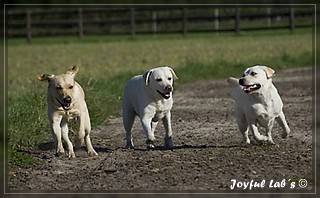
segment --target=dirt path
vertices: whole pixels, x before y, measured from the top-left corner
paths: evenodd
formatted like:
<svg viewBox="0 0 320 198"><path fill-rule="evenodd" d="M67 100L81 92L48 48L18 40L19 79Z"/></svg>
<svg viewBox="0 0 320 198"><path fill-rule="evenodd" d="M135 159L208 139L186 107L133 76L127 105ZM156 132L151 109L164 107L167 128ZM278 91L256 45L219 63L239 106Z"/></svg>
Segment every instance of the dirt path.
<svg viewBox="0 0 320 198"><path fill-rule="evenodd" d="M142 129L137 119L133 129L133 134L136 150L124 150L124 133L121 118L110 119L107 125L92 131L93 144L100 156L88 158L84 150L76 151L77 158L70 160L64 157L56 158L53 154L53 150L43 148L32 152L33 156L37 158L42 162L31 168L25 169L11 169L8 175L8 187L12 190L30 190L34 191L43 190L101 190L109 192L113 190L187 190L191 191L208 190L223 190L230 189L232 179L239 181L266 181L266 187L262 190L270 190L274 189L267 186L271 181L280 182L285 178L286 184L285 189L289 189L289 179L297 182L301 179L307 179L308 187L302 190L310 189L312 182L312 87L312 68L302 68L279 71L274 80L284 102L284 110L292 133L288 139L282 141L280 127L276 124L273 131L274 142L280 146L259 145L253 141L253 145L245 146L241 145L242 136L238 130L233 113L233 100L228 96L232 88L223 80L200 81L195 83L183 85L176 90L174 96L175 101L172 113L175 149L171 150L162 150L164 129L160 122L156 131L156 140L157 150L146 150ZM298 191L302 189L296 183Z"/></svg>

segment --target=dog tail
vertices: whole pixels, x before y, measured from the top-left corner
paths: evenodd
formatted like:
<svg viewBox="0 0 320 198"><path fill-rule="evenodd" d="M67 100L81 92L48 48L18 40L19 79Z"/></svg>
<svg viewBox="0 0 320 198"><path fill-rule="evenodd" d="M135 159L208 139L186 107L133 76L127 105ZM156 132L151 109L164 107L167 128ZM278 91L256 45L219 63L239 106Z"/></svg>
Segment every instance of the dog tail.
<svg viewBox="0 0 320 198"><path fill-rule="evenodd" d="M239 79L233 77L229 77L227 81L229 83L232 85L237 86L235 85L239 85Z"/></svg>

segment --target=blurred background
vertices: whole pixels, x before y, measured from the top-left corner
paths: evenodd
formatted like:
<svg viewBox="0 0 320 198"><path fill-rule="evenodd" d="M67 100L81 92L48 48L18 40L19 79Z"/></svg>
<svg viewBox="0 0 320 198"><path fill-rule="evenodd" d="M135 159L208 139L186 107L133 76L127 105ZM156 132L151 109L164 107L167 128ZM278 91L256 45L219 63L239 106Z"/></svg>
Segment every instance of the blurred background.
<svg viewBox="0 0 320 198"><path fill-rule="evenodd" d="M33 38L53 36L77 36L80 40L86 36L99 35L129 35L133 37L137 35L156 35L177 33L185 36L189 33L194 33L209 32L213 33L234 32L239 34L242 31L273 30L282 29L287 29L291 31L302 28L312 27L313 23L313 6L279 6L269 7L261 6L257 7L251 6L219 6L197 5L190 6L186 5L161 5L155 6L149 5L131 6L89 6L85 7L65 6L56 6L34 8L33 6L27 6L20 8L13 6L9 6L7 10L7 34L8 38L25 37L30 44Z"/></svg>

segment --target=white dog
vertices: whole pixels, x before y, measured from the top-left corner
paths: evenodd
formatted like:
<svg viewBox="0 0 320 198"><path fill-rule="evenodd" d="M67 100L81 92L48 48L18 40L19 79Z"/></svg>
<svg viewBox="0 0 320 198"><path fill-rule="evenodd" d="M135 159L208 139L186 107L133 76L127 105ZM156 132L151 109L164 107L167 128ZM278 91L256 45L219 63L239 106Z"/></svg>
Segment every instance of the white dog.
<svg viewBox="0 0 320 198"><path fill-rule="evenodd" d="M236 86L231 95L235 102L235 112L238 126L243 136L244 142L251 144L248 135L249 128L257 141L266 141L272 144L274 144L271 134L275 119L283 129L282 138L286 138L289 134L290 130L285 119L285 116L282 110L283 104L276 88L271 81L275 71L269 67L263 66L254 66L246 69L241 79L237 79L232 77L228 78L228 82ZM261 135L258 131L257 124L259 124L266 129L267 136Z"/></svg>
<svg viewBox="0 0 320 198"><path fill-rule="evenodd" d="M79 129L78 135L75 141L76 147L80 147L85 140L89 156L97 155L96 151L93 148L91 143L90 136L91 127L89 114L85 100L84 92L80 85L73 79L77 73L79 69L77 66L75 66L64 74L57 75L49 74L44 74L37 78L41 81L48 80L48 93L47 97L48 107L48 114L52 133L55 146L56 146L56 153L58 156L64 153L64 149L62 144L61 135L63 139L68 145L68 158L74 158L75 156L73 146L68 136L68 122L75 119L78 123Z"/></svg>
<svg viewBox="0 0 320 198"><path fill-rule="evenodd" d="M175 72L169 67L159 67L150 70L141 75L136 76L129 80L125 88L122 107L123 107L123 122L126 133L126 148L134 148L131 130L136 115L140 116L141 123L147 140L146 141L148 148L154 148L153 141L155 140L154 133L158 121L162 119L165 130L165 146L168 148L173 148L171 122L171 113L170 111L173 105L172 93L173 89L173 82L174 78L177 79Z"/></svg>

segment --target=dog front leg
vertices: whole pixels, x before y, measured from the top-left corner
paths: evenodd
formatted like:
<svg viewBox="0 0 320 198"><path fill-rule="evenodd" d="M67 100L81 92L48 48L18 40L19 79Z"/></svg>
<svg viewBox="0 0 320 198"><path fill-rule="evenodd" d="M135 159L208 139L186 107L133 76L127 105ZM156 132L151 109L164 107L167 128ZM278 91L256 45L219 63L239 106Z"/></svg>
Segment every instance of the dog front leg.
<svg viewBox="0 0 320 198"><path fill-rule="evenodd" d="M73 145L69 138L68 133L69 129L68 131L68 124L66 119L62 119L61 126L62 136L63 140L67 143L68 147L68 157L71 158L75 158L74 150L73 149Z"/></svg>
<svg viewBox="0 0 320 198"><path fill-rule="evenodd" d="M266 141L269 139L265 136L260 134L257 127L254 123L250 123L252 124L249 124L250 129L255 139L259 141Z"/></svg>
<svg viewBox="0 0 320 198"><path fill-rule="evenodd" d="M56 149L56 155L59 156L63 155L65 153L64 150L62 143L61 136L61 129L60 125L62 118L62 116L51 116L53 117L51 121L51 129L53 137L54 144Z"/></svg>
<svg viewBox="0 0 320 198"><path fill-rule="evenodd" d="M285 119L285 116L283 112L281 112L279 116L279 117L276 118L276 120L282 128L283 129L282 138L286 138L290 133L290 129Z"/></svg>
<svg viewBox="0 0 320 198"><path fill-rule="evenodd" d="M141 123L147 140L146 141L146 142L148 148L153 148L155 147L153 143L153 142L155 139L154 134L152 130L151 125L152 119L148 117L144 117L141 119Z"/></svg>
<svg viewBox="0 0 320 198"><path fill-rule="evenodd" d="M169 111L166 115L162 120L163 120L163 124L165 129L166 134L165 135L165 147L169 149L172 149L173 147L172 135L171 120L171 112Z"/></svg>

